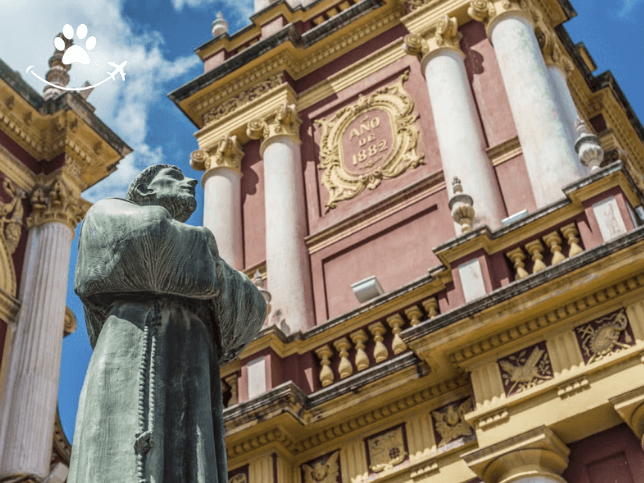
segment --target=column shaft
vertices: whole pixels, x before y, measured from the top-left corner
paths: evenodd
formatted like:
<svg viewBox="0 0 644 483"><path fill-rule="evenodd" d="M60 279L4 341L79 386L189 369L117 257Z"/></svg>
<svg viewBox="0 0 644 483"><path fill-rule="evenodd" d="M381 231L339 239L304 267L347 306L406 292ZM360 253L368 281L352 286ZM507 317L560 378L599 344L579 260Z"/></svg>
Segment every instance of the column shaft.
<svg viewBox="0 0 644 483"><path fill-rule="evenodd" d="M243 269L243 250L241 204L240 181L241 175L238 171L225 167L215 167L205 172L202 179L204 190L204 207L203 224L212 231L215 236L221 258L230 265L239 270Z"/></svg>
<svg viewBox="0 0 644 483"><path fill-rule="evenodd" d="M485 151L486 145L463 61L463 54L453 49L441 49L428 55L424 61L424 71L429 92L446 184L451 191L453 177L459 178L465 192L474 199L475 224L485 224L492 228L500 227L500 221L507 216L494 170Z"/></svg>
<svg viewBox="0 0 644 483"><path fill-rule="evenodd" d="M266 256L268 289L272 296L273 317L284 318L291 332L304 330L312 325L310 266L307 249L304 240L307 230L304 190L299 143L293 137L276 135L263 142L264 179L265 183L266 238Z"/></svg>
<svg viewBox="0 0 644 483"><path fill-rule="evenodd" d="M71 242L74 236L69 226L61 223L51 222L30 230L31 241L38 237L32 259L27 258L28 269L24 275L24 289L21 308L11 350L6 383L7 389L0 408L0 476L21 473L34 474L45 477L49 472L58 389Z"/></svg>
<svg viewBox="0 0 644 483"><path fill-rule="evenodd" d="M519 11L511 11L492 20L489 28L490 38L494 48L522 148L527 169L538 209L563 197L561 188L582 176L583 172L578 162L566 128L566 121L562 110L558 105L544 60L533 30L533 24Z"/></svg>
<svg viewBox="0 0 644 483"><path fill-rule="evenodd" d="M578 117L578 113L569 89L564 71L559 67L555 65L548 65L547 67L551 83L553 87L557 101L562 111L565 123L567 133L573 146L576 140L575 121Z"/></svg>

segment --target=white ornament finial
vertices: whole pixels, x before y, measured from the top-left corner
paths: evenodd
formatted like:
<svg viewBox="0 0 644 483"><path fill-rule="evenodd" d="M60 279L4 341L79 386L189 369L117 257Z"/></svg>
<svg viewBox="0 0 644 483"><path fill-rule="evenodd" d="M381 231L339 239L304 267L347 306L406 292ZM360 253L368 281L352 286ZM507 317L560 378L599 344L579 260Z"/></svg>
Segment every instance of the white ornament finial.
<svg viewBox="0 0 644 483"><path fill-rule="evenodd" d="M212 31L213 37L217 38L218 37L228 32L228 25L226 21L225 21L221 12L218 12L216 18L212 23Z"/></svg>

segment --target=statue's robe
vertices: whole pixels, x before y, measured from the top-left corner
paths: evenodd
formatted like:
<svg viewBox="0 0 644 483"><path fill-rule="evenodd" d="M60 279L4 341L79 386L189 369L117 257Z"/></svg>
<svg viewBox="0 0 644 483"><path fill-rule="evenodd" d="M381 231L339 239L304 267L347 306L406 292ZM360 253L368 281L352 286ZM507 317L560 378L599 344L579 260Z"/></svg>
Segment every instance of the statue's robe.
<svg viewBox="0 0 644 483"><path fill-rule="evenodd" d="M172 219L169 212L160 206L142 206L120 199L107 199L97 203L88 211L81 228L75 288L84 305L86 322L93 353L80 397L68 483L138 483L141 473L148 483L227 483L227 472L219 366L234 358L257 334L265 317L266 305L261 295L248 277L227 265L218 255L214 236L207 228L190 226ZM152 447L137 458L135 441L143 429L151 433Z"/></svg>

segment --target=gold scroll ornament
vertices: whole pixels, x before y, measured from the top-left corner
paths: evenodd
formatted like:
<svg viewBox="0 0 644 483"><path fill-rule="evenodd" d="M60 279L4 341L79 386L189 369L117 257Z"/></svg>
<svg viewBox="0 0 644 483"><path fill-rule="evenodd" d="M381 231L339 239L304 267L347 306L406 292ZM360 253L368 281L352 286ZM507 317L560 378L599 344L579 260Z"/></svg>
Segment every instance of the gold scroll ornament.
<svg viewBox="0 0 644 483"><path fill-rule="evenodd" d="M339 110L328 118L315 120L315 124L322 128L319 169L323 170L322 183L329 191L329 198L325 206L327 212L336 207L338 201L349 200L360 194L365 188L374 189L385 179L395 178L405 172L409 167L414 168L423 163L424 155L419 155L417 149L419 134L415 124L417 116L414 112L414 104L412 99L403 87L403 82L409 79L409 71L405 71L393 84L381 88L366 96L360 95L356 102Z"/></svg>

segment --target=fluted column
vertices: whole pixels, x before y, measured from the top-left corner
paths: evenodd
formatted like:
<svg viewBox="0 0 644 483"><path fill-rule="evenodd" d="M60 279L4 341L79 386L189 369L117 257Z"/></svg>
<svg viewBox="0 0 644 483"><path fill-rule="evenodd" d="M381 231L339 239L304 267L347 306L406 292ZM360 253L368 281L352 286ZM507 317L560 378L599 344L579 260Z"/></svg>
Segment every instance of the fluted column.
<svg viewBox="0 0 644 483"><path fill-rule="evenodd" d="M227 136L216 143L212 155L204 150L194 151L191 155L191 166L197 170L206 170L201 180L204 188L204 205L203 224L212 231L215 236L220 256L230 265L239 270L243 269L243 253L241 195L240 187L242 174L241 169L241 160L243 156L243 151L237 140L237 136Z"/></svg>
<svg viewBox="0 0 644 483"><path fill-rule="evenodd" d="M463 187L472 197L476 214L473 224L485 224L493 228L499 227L501 220L507 216L494 170L485 151L486 145L464 64L465 56L459 46L461 35L458 31L457 19L445 15L436 23L432 36L426 39L416 33L405 37L405 48L407 52L420 58L429 93L444 174L451 197L452 193L452 179L459 178Z"/></svg>
<svg viewBox="0 0 644 483"><path fill-rule="evenodd" d="M68 184L58 174L53 177L41 177L31 197L32 213L28 220L29 238L22 283L21 306L9 355L6 383L0 407L0 477L17 474L29 474L45 477L49 472L49 468L56 411L62 344L64 328L67 285L71 243L74 236L74 229L85 211L85 203L80 200L80 191L72 185Z"/></svg>
<svg viewBox="0 0 644 483"><path fill-rule="evenodd" d="M468 12L471 17L484 23L494 49L523 152L526 167L538 209L564 197L560 188L579 179L585 173L576 157L567 127L566 117L559 103L534 31L533 13L521 7L526 3L516 0L471 0Z"/></svg>
<svg viewBox="0 0 644 483"><path fill-rule="evenodd" d="M301 162L299 131L300 122L294 105L283 104L275 113L267 118L250 122L248 128L248 136L254 139L261 139L260 153L263 157L264 169L266 225L266 257L268 289L272 296L272 312L271 321L277 323L284 320L291 333L313 326L310 271L308 252L304 239L307 234L307 227L303 178Z"/></svg>

